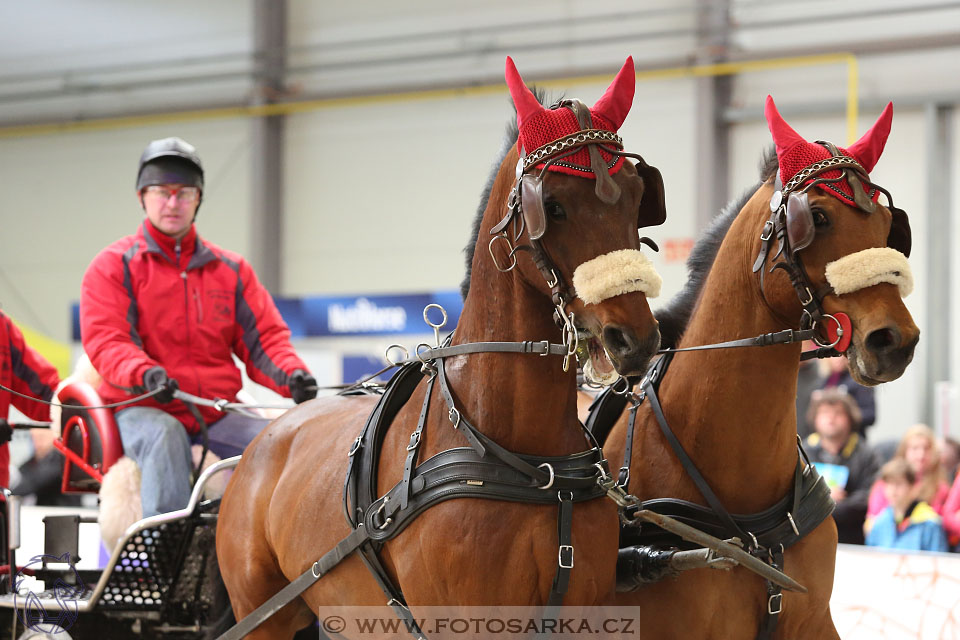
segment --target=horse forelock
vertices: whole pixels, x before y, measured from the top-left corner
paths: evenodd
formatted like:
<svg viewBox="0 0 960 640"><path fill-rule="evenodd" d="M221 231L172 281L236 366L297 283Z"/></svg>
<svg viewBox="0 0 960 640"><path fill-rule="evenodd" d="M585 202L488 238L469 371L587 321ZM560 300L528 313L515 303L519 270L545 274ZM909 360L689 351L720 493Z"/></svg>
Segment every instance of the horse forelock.
<svg viewBox="0 0 960 640"><path fill-rule="evenodd" d="M756 191L764 184L774 178L779 167L775 150L772 145L763 155L760 165L760 182L745 191L742 195L728 203L703 231L687 259L688 279L682 290L663 307L655 311L654 315L660 324L661 343L664 348L676 347L688 325L694 308L699 299L708 275L712 268L720 247L736 217Z"/></svg>
<svg viewBox="0 0 960 640"><path fill-rule="evenodd" d="M503 161L515 146L519 137L519 131L517 123L516 113L513 118L508 122L506 131L499 150L493 163L487 180L481 194L480 201L472 224L470 236L464 251L466 263L466 272L460 287L462 298L466 299L469 290L472 271L472 265L483 219L488 206L491 194ZM534 87L530 87L540 104L544 104L546 94L544 90Z"/></svg>

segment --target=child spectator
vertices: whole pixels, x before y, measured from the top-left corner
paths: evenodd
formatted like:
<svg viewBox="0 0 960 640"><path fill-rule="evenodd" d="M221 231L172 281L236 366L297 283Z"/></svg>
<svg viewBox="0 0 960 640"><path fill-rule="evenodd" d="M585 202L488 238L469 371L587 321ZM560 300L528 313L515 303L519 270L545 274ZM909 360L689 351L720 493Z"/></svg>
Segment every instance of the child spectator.
<svg viewBox="0 0 960 640"><path fill-rule="evenodd" d="M910 464L903 458L895 458L882 467L880 474L886 498L889 504L875 519L866 537L866 545L908 550L948 551L946 536L939 516L928 503L916 497L916 474Z"/></svg>
<svg viewBox="0 0 960 640"><path fill-rule="evenodd" d="M927 425L918 424L909 428L900 443L894 459L903 459L908 463L915 475L915 496L930 505L938 514L943 515L945 504L950 488L946 481L946 474L942 464L934 433ZM889 503L885 496L883 486L884 482L881 478L874 485L870 494L867 515L867 531L871 522ZM954 531L951 524L944 523L949 537L960 536L960 526Z"/></svg>

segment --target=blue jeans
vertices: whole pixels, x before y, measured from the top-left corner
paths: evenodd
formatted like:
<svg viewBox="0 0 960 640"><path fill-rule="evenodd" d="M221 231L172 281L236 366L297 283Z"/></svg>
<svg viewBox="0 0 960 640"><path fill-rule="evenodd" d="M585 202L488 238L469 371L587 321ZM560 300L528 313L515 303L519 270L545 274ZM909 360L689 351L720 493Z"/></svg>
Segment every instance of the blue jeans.
<svg viewBox="0 0 960 640"><path fill-rule="evenodd" d="M141 472L141 498L144 517L186 508L191 494L193 463L190 449L191 439L184 426L174 417L160 409L145 407L131 407L117 412L115 417L120 432L124 453L136 462ZM229 414L208 428L209 450L222 458L240 454L246 446L267 423L266 419L252 418L235 414ZM194 442L202 442L202 435L193 437Z"/></svg>

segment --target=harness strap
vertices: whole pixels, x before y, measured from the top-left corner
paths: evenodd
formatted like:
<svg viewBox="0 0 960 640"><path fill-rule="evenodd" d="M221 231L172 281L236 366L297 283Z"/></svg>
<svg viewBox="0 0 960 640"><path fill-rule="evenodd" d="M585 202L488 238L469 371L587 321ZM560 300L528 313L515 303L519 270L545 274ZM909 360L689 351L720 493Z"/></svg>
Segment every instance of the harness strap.
<svg viewBox="0 0 960 640"><path fill-rule="evenodd" d="M419 417L417 427L411 435L407 449L408 453L405 462L400 492L400 510L406 509L409 503L411 492L411 480L418 456L422 433L425 427L429 405L436 376L432 375L428 382L421 411Z"/></svg>
<svg viewBox="0 0 960 640"><path fill-rule="evenodd" d="M572 546L573 496L572 492L558 491L559 500L558 517L558 565L547 604L548 611L544 617L549 618L549 610L562 605L563 599L568 588L571 570L574 565L574 547Z"/></svg>
<svg viewBox="0 0 960 640"><path fill-rule="evenodd" d="M451 346L433 347L419 352L419 357L426 361L467 354L483 352L496 353L515 353L534 354L543 356L550 355L566 355L567 351L566 345L550 343L548 340L542 341L502 342L481 342L467 343Z"/></svg>
<svg viewBox="0 0 960 640"><path fill-rule="evenodd" d="M635 425L637 413L640 404L635 402L631 407L629 411L629 420L627 430L625 451L623 463L619 471L618 476L617 485L627 492L630 476L630 464L631 464Z"/></svg>
<svg viewBox="0 0 960 640"><path fill-rule="evenodd" d="M736 533L745 544L750 539L742 529L736 523L709 486L667 423L653 385L650 381L646 380L643 387L661 431L686 471L694 482L697 488L716 514L731 531Z"/></svg>
<svg viewBox="0 0 960 640"><path fill-rule="evenodd" d="M331 569L370 539L365 528L362 524L325 554L299 577L282 589L252 612L246 616L227 632L220 636L217 640L239 640L255 629L267 619L299 596Z"/></svg>
<svg viewBox="0 0 960 640"><path fill-rule="evenodd" d="M767 580L767 600L766 609L755 640L770 640L777 628L779 620L779 615L782 611L782 587ZM775 550L770 549L768 562L772 568L782 571L784 563L784 551L782 545Z"/></svg>
<svg viewBox="0 0 960 640"><path fill-rule="evenodd" d="M661 349L658 353L693 351L741 347L759 347L800 342L816 337L816 331L812 329L799 330L787 329L777 332L767 333L752 337L705 345L681 348Z"/></svg>

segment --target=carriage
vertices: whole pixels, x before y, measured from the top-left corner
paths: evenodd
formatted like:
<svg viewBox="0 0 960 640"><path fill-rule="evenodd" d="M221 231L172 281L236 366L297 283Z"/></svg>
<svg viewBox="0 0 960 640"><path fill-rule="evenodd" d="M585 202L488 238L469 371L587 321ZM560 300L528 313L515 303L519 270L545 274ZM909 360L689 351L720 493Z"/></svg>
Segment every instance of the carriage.
<svg viewBox="0 0 960 640"><path fill-rule="evenodd" d="M79 551L79 526L97 521L77 514L46 516L43 555L27 559L16 555L20 544L20 499L5 491L3 561L4 566L0 584L0 638L171 638L203 638L213 619L222 609L225 596L216 578L217 565L214 547L218 499L204 499L204 492L211 478L235 466L239 457L210 464L198 478L186 509L145 518L129 526L115 545L103 569L75 569ZM62 408L62 431L53 445L64 454L63 493L97 493L104 476L122 456L119 434L111 412L103 408L97 392L87 382L77 381L63 387L56 399L74 408ZM34 594L23 582L28 575L44 581L46 590Z"/></svg>
<svg viewBox="0 0 960 640"><path fill-rule="evenodd" d="M79 602L105 624L125 619L138 632L147 624L158 633L201 634L226 600L213 587L213 537L230 604L241 623L222 637L289 637L312 622L323 603L380 604L386 599L401 618L421 604L622 605L634 606L656 637L836 637L829 610L836 536L823 483L796 444L792 387L803 338L820 340L822 356L847 347L859 378L873 384L898 378L909 362L919 334L900 298L909 290L909 226L905 214L868 179L889 131L890 110L848 151L824 142L788 172L789 151L807 143L782 120L769 99L767 117L778 147L754 191L723 214L694 255L695 276L679 302L653 317L646 300L660 288L640 245L656 246L637 230L663 221L665 213L660 173L636 154L626 153L616 132L633 100L631 59L593 109L569 99L545 110L508 61L507 78L519 117L475 220L461 323L447 340L420 347L380 395L337 396L298 406L270 424L239 460L222 503L204 501L196 488L188 509L137 523ZM70 474L95 475L111 442L78 428L68 431ZM615 385L595 407L585 433L576 418L577 391L573 356L593 380ZM676 356L718 340L723 348L747 347L730 356ZM765 389L755 416L745 417L741 394L752 387ZM158 586L145 597L123 581L131 573ZM541 139L524 139L522 121L537 121ZM752 472L731 474L726 449ZM475 553L488 547L504 551L478 566ZM689 397L693 384L709 385L715 396ZM649 367L662 337L670 352ZM565 123L554 140L551 117ZM57 593L38 599L55 609ZM704 606L690 608L692 593Z"/></svg>

